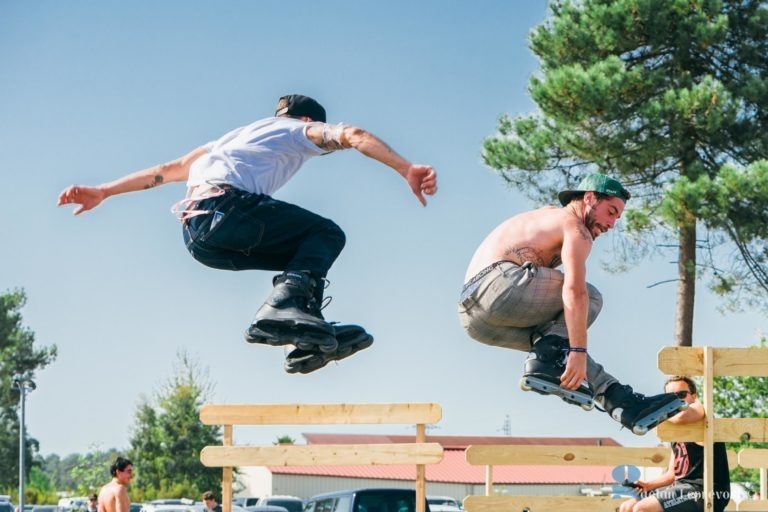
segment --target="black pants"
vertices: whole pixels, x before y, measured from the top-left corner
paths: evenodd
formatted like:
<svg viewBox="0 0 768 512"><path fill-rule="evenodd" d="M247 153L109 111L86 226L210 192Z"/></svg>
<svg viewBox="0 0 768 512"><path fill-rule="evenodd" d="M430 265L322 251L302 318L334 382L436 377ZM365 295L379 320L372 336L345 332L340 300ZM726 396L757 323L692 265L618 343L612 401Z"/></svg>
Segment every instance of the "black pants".
<svg viewBox="0 0 768 512"><path fill-rule="evenodd" d="M222 196L202 200L194 208L211 212L191 218L184 222L183 237L188 250L195 259L207 266L219 269L232 270L258 269L284 271L288 270L308 271L320 277L324 277L344 247L346 239L344 232L334 222L297 206L262 195L248 193L237 189L228 189Z"/></svg>

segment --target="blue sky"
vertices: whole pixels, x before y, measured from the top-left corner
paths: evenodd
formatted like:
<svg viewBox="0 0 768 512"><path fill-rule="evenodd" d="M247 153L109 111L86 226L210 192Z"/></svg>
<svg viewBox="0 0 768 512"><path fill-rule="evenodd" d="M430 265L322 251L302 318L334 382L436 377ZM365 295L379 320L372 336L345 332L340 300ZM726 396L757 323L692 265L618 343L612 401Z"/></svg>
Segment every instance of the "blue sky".
<svg viewBox="0 0 768 512"><path fill-rule="evenodd" d="M462 332L456 314L456 301L470 256L484 236L503 219L534 206L480 163L481 144L501 113L521 114L534 111L526 86L538 63L527 47L528 31L547 16L544 0L338 2L260 1L69 2L8 0L0 3L0 166L5 187L0 230L5 246L0 267L0 289L25 288L30 298L23 317L41 345L57 344L60 358L37 376L38 389L28 398L28 431L40 441L42 454L84 452L94 447L126 449L138 400L157 391L173 372L180 348L201 362L215 388L213 401L226 403L367 402L431 401L443 405L443 419L434 433L445 435L500 435L506 415L510 415L512 436L610 436L627 445L655 445L654 436L636 437L598 411L591 412L517 389L525 354L475 343ZM176 157L234 128L271 114L277 98L289 92L313 96L327 108L329 121L358 125L380 136L412 162L432 164L439 173L439 192L422 208L395 172L352 151L312 160L277 196L334 219L348 234L347 246L329 275L333 302L325 311L327 319L364 325L377 338L373 348L310 375L288 375L282 370L283 350L245 344L241 333L271 288L271 272L226 273L199 265L184 251L179 224L168 210L185 192L181 183L110 199L99 208L76 218L55 204L58 193L72 183L97 184ZM669 257L647 262L625 274L611 275L600 269L613 243L608 235L598 242L589 265L589 280L603 292L606 306L590 333L590 352L613 374L643 392L656 393L664 379L656 367L656 351L673 341L675 286L646 286L676 276ZM767 323L758 313L720 315L716 300L700 289L696 311L695 344L744 347L755 342ZM324 431L313 426L236 430L235 442L271 442L277 435ZM399 427L356 429L397 434L409 432Z"/></svg>

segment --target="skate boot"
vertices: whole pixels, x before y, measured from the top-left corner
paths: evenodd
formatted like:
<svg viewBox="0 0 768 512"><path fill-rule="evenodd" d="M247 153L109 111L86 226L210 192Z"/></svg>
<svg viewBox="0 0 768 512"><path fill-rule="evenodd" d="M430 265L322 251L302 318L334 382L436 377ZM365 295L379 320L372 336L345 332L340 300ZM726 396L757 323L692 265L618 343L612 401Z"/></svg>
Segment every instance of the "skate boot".
<svg viewBox="0 0 768 512"><path fill-rule="evenodd" d="M320 312L320 307L316 302L316 289L320 287L320 295L322 295L322 283L319 283L306 272L288 271L275 277L273 281L274 286L273 291L258 311L245 334L245 339L251 343L261 343L277 346L293 344L302 349L318 349L323 352L335 352L337 345L334 327L324 320Z"/></svg>
<svg viewBox="0 0 768 512"><path fill-rule="evenodd" d="M541 394L558 396L568 403L581 406L584 410L591 410L594 406L592 389L585 379L577 390L561 388L560 377L565 370L567 355L567 350L569 346L567 339L553 335L548 335L539 339L534 345L526 360L524 374L520 382L521 389L525 391L534 391Z"/></svg>
<svg viewBox="0 0 768 512"><path fill-rule="evenodd" d="M651 429L675 414L688 408L688 404L673 393L666 393L648 397L634 392L631 386L614 383L604 393L604 399L603 408L617 421L637 435L644 435Z"/></svg>
<svg viewBox="0 0 768 512"><path fill-rule="evenodd" d="M336 351L329 353L322 352L316 349L306 350L299 348L295 349L288 354L284 366L285 371L289 373L300 373L305 374L310 373L323 367L332 361L338 361L346 358L372 345L374 338L361 327L356 325L335 325L338 347Z"/></svg>

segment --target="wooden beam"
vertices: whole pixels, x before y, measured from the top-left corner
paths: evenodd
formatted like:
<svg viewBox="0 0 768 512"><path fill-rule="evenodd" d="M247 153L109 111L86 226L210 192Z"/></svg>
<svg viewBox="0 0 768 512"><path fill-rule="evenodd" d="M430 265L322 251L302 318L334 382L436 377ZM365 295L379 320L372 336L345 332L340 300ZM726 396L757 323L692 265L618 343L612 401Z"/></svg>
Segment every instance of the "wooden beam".
<svg viewBox="0 0 768 512"><path fill-rule="evenodd" d="M703 347L704 361L703 399L707 408L704 420L704 445L703 449L704 461L703 459L704 467L703 473L704 481L704 489L703 512L714 512L714 504L713 500L714 492L714 452L713 448L714 438L714 393L713 382L715 373L714 368L715 361L714 350L710 347Z"/></svg>
<svg viewBox="0 0 768 512"><path fill-rule="evenodd" d="M768 418L717 418L712 420L714 428L714 442L740 442L744 436L753 442L768 442ZM665 421L657 427L657 437L662 441L669 442L673 441L686 442L704 442L704 421L685 425L675 425Z"/></svg>
<svg viewBox="0 0 768 512"><path fill-rule="evenodd" d="M417 464L416 469L416 481L415 485L416 503L416 512L425 512L426 492L426 468L424 464ZM416 443L426 443L426 429L424 424L416 424Z"/></svg>
<svg viewBox="0 0 768 512"><path fill-rule="evenodd" d="M646 467L656 466L667 467L669 463L670 449L665 447L649 448L635 448L608 446L537 445L471 445L466 450L466 459L469 464L478 465L558 465L563 466L598 465L615 466L628 464Z"/></svg>
<svg viewBox="0 0 768 512"><path fill-rule="evenodd" d="M768 500L753 500L747 499L740 502L735 510L742 511L746 511L763 512L768 511Z"/></svg>
<svg viewBox="0 0 768 512"><path fill-rule="evenodd" d="M394 443L392 444L312 445L244 446L206 446L201 452L201 460L204 465L210 467L237 466L302 466L325 465L367 465L390 464L437 464L443 459L443 449L439 443Z"/></svg>
<svg viewBox="0 0 768 512"><path fill-rule="evenodd" d="M233 484L233 469L230 465L229 467L223 467L222 486L222 507L223 512L232 512ZM233 442L233 429L232 425L223 425L223 446L232 446Z"/></svg>
<svg viewBox="0 0 768 512"><path fill-rule="evenodd" d="M738 465L744 468L764 468L768 467L768 449L761 449L749 448L747 449L743 449L738 452Z"/></svg>
<svg viewBox="0 0 768 512"><path fill-rule="evenodd" d="M768 349L762 348L712 348L714 357L713 366L713 376L768 376ZM658 352L658 367L664 374L671 375L697 376L704 375L704 347L665 347Z"/></svg>
<svg viewBox="0 0 768 512"><path fill-rule="evenodd" d="M463 502L465 509L469 512L515 512L525 510L532 512L549 512L562 510L570 512L615 512L621 503L628 499L615 499L605 496L590 497L586 496L561 496L557 497L539 496L467 496Z"/></svg>
<svg viewBox="0 0 768 512"><path fill-rule="evenodd" d="M399 404L279 404L247 405L226 405L206 404L200 410L200 422L209 425L283 425L306 424L415 424L419 423L428 424L438 423L442 416L441 405L434 403L401 403Z"/></svg>

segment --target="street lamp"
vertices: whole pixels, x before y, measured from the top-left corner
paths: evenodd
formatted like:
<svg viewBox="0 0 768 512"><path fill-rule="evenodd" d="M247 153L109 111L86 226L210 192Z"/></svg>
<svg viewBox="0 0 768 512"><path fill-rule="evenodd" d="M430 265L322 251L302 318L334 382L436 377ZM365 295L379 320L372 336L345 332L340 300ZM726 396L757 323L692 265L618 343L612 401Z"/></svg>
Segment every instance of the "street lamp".
<svg viewBox="0 0 768 512"><path fill-rule="evenodd" d="M28 375L17 375L13 377L12 386L20 395L20 409L19 413L20 419L20 423L19 460L19 512L23 512L24 508L25 460L25 398L27 393L36 389L36 385Z"/></svg>

